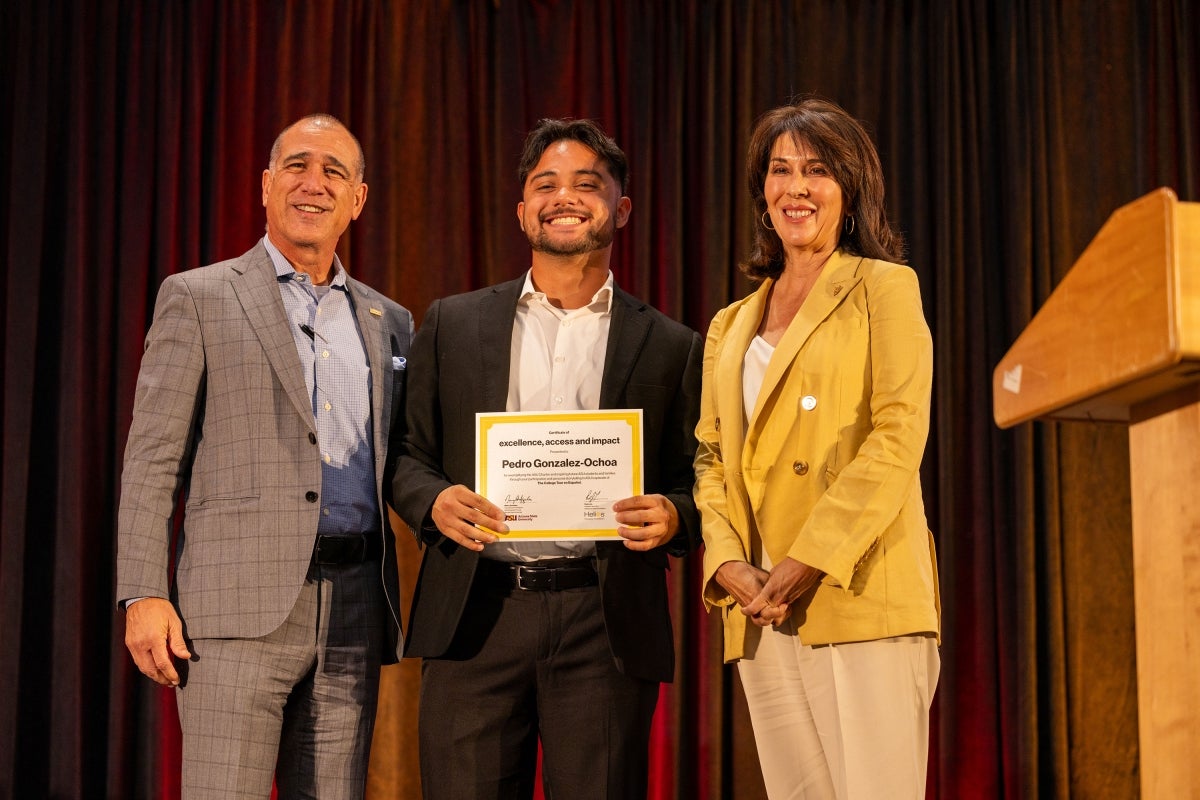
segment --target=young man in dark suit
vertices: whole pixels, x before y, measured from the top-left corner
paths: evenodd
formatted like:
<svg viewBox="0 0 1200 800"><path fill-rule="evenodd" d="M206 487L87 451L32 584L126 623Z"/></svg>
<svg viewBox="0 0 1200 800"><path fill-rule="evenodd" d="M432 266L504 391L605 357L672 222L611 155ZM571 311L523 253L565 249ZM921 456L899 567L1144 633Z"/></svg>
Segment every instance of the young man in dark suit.
<svg viewBox="0 0 1200 800"><path fill-rule="evenodd" d="M531 797L540 737L547 797L631 799L646 795L649 734L660 683L673 679L674 658L665 573L669 554L682 555L697 545L699 523L691 491L703 341L699 335L615 287L609 267L614 234L630 215L625 154L590 121L543 120L529 135L518 171L523 193L516 216L532 247L531 269L516 280L433 303L415 339L410 359L406 435L395 479L396 509L427 545L410 617L406 655L424 658L420 707L420 772L426 799ZM620 541L512 542L488 531L506 532L503 509L474 491L476 412L604 409L633 407L643 411L645 491L613 505Z"/></svg>

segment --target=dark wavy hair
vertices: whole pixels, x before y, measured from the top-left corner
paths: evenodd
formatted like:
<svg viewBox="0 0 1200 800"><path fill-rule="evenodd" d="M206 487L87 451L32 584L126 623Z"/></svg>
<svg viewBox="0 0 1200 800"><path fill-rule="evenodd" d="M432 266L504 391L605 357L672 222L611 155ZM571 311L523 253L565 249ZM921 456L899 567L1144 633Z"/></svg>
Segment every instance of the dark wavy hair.
<svg viewBox="0 0 1200 800"><path fill-rule="evenodd" d="M628 175L628 165L626 156L619 146L594 121L583 119L547 119L540 120L527 136L518 166L518 181L523 190L527 176L536 166L547 148L556 142L564 140L577 141L594 151L605 164L612 177L619 182L622 197L627 193Z"/></svg>
<svg viewBox="0 0 1200 800"><path fill-rule="evenodd" d="M890 226L884 208L884 186L880 161L875 147L862 125L837 104L820 98L804 98L797 102L768 111L758 120L752 133L747 155L747 180L756 216L754 245L749 260L739 268L753 280L778 277L784 269L784 255L781 241L775 231L765 226L762 219L767 207L764 190L772 149L779 136L791 135L797 144L807 145L828 168L843 194L843 213L854 220L850 233L842 224L838 247L854 255L904 263L904 244L902 236Z"/></svg>

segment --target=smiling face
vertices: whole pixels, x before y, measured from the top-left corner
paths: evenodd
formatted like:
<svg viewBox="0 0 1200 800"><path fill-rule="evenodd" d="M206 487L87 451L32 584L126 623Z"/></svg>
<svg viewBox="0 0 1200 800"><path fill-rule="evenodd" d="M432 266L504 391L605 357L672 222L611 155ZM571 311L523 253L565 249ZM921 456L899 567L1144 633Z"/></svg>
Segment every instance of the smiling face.
<svg viewBox="0 0 1200 800"><path fill-rule="evenodd" d="M517 206L518 220L534 251L554 256L578 256L610 247L617 229L628 222L631 205L629 198L621 195L620 186L596 152L578 141L565 139L553 143L544 151L536 166L527 175L523 189L523 200Z"/></svg>
<svg viewBox="0 0 1200 800"><path fill-rule="evenodd" d="M358 173L359 151L356 142L344 127L306 120L286 130L280 138L277 158L262 175L262 201L266 210L267 228L271 240L293 264L308 262L308 256L331 260L336 243L351 221L360 215L368 189Z"/></svg>
<svg viewBox="0 0 1200 800"><path fill-rule="evenodd" d="M837 246L844 215L842 190L825 164L818 159L810 146L785 133L777 138L772 147L763 189L770 220L787 254L811 253L816 254L832 252Z"/></svg>

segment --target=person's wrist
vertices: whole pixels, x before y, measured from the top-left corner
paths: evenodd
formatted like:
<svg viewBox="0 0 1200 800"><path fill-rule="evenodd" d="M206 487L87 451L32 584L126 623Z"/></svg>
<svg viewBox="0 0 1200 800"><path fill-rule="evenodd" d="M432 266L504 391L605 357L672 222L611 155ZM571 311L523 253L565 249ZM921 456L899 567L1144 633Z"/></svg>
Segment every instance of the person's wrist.
<svg viewBox="0 0 1200 800"><path fill-rule="evenodd" d="M731 586L726 582L730 580L734 570L738 569L737 565L744 563L733 560L730 560L720 564L714 574L716 580L726 591L731 591Z"/></svg>

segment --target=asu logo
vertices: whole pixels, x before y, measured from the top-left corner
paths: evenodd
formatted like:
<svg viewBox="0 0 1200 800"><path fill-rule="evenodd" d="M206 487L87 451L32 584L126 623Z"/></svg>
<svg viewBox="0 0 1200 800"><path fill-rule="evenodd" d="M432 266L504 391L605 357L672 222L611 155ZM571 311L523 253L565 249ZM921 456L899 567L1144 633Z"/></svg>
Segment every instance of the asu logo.
<svg viewBox="0 0 1200 800"><path fill-rule="evenodd" d="M517 521L517 514L505 514L505 521L508 522Z"/></svg>

